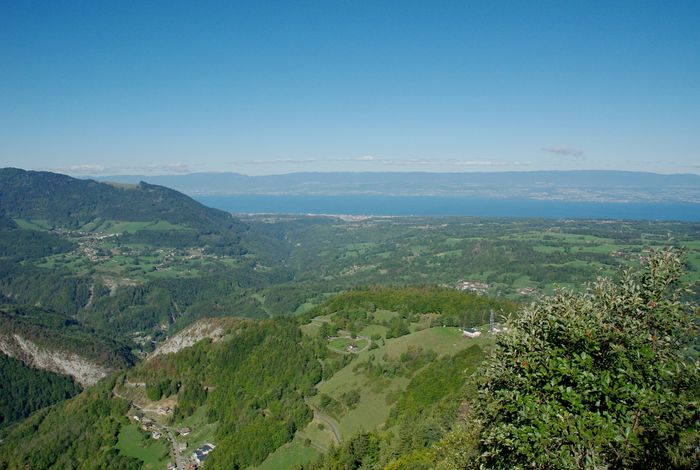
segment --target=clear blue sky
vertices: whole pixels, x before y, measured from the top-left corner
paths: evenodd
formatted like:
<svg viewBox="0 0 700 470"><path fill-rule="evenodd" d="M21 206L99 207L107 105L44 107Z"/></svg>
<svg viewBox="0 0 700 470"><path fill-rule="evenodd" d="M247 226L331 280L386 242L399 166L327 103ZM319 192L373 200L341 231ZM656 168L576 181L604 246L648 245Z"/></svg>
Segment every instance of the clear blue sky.
<svg viewBox="0 0 700 470"><path fill-rule="evenodd" d="M446 171L572 169L622 169L700 173L700 1L436 1L300 1L274 2L30 1L0 1L0 166L58 170L74 174L163 173L194 171L236 171L248 174L343 170L384 171Z"/></svg>

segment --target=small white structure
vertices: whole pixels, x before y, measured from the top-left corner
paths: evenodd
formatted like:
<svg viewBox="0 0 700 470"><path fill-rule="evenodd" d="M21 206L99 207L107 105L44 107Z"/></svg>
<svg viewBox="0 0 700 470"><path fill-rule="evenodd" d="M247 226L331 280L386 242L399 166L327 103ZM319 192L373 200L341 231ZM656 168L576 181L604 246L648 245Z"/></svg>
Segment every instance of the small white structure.
<svg viewBox="0 0 700 470"><path fill-rule="evenodd" d="M473 338L477 337L481 335L481 332L477 330L474 328L466 328L462 330L464 336L466 337Z"/></svg>

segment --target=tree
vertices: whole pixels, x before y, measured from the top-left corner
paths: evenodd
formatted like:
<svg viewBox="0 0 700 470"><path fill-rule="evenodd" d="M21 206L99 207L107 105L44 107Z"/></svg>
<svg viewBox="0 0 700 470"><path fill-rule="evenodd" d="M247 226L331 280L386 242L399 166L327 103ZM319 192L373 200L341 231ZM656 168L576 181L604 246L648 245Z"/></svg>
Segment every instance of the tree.
<svg viewBox="0 0 700 470"><path fill-rule="evenodd" d="M479 430L477 464L489 468L621 468L633 467L656 468L700 468L698 428L699 364L690 362L684 355L684 349L697 334L691 318L694 307L682 302L683 287L680 283L682 265L678 251L668 249L648 253L639 270L624 272L619 282L599 278L584 294L562 291L524 310L511 324L510 331L498 338L495 354L486 362L483 381L468 427Z"/></svg>
<svg viewBox="0 0 700 470"><path fill-rule="evenodd" d="M352 409L354 409L360 401L361 397L359 390L355 389L347 392L343 395L343 399L346 406Z"/></svg>
<svg viewBox="0 0 700 470"><path fill-rule="evenodd" d="M319 336L324 339L328 338L334 335L335 333L331 325L327 322L323 322L321 325L319 332Z"/></svg>

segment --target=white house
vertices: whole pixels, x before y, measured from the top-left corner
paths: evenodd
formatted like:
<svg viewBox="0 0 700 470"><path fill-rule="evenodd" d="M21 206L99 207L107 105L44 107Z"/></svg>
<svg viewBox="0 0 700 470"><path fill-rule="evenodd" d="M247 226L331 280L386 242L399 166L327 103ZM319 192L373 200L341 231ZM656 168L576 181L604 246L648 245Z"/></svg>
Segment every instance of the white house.
<svg viewBox="0 0 700 470"><path fill-rule="evenodd" d="M473 338L477 337L481 335L481 332L477 330L474 328L466 328L462 330L464 336L466 337Z"/></svg>

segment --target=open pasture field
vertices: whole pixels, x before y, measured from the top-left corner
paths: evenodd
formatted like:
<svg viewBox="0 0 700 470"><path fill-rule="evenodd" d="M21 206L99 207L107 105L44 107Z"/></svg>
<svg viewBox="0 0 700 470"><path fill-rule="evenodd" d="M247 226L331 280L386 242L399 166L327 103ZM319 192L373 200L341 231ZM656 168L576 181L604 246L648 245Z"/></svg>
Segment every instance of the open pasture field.
<svg viewBox="0 0 700 470"><path fill-rule="evenodd" d="M330 349L335 351L342 352L348 352L351 346L354 350L360 351L364 349L368 344L368 340L364 338L353 339L349 337L341 337L330 340L328 345Z"/></svg>
<svg viewBox="0 0 700 470"><path fill-rule="evenodd" d="M118 438L117 447L122 454L127 456L136 458L144 462L143 467L144 470L159 470L165 468L170 459L167 445L167 441L164 437L159 440L155 440L142 433L136 424L130 424L121 427Z"/></svg>
<svg viewBox="0 0 700 470"><path fill-rule="evenodd" d="M350 436L362 429L371 429L382 424L388 419L392 402L399 393L406 389L413 375L420 370L422 366L408 374L399 374L388 377L379 377L368 374L356 365L369 360L381 365L400 363L402 354L413 351L434 351L437 358L447 355L452 355L475 344L487 349L493 342L493 338L486 334L474 339L465 338L459 328L449 327L434 327L387 340L378 348L361 352L347 365L319 386L319 393L311 399L312 405L323 410L323 394L338 402L342 402L349 393L358 392L360 397L357 405L351 408L335 406L333 417L338 420L342 436Z"/></svg>
<svg viewBox="0 0 700 470"><path fill-rule="evenodd" d="M267 459L258 466L253 468L260 470L267 470L290 469L295 468L303 464L307 464L315 460L321 455L321 451L316 448L312 445L307 445L301 437L296 437L293 441L282 446L273 453L268 456Z"/></svg>

